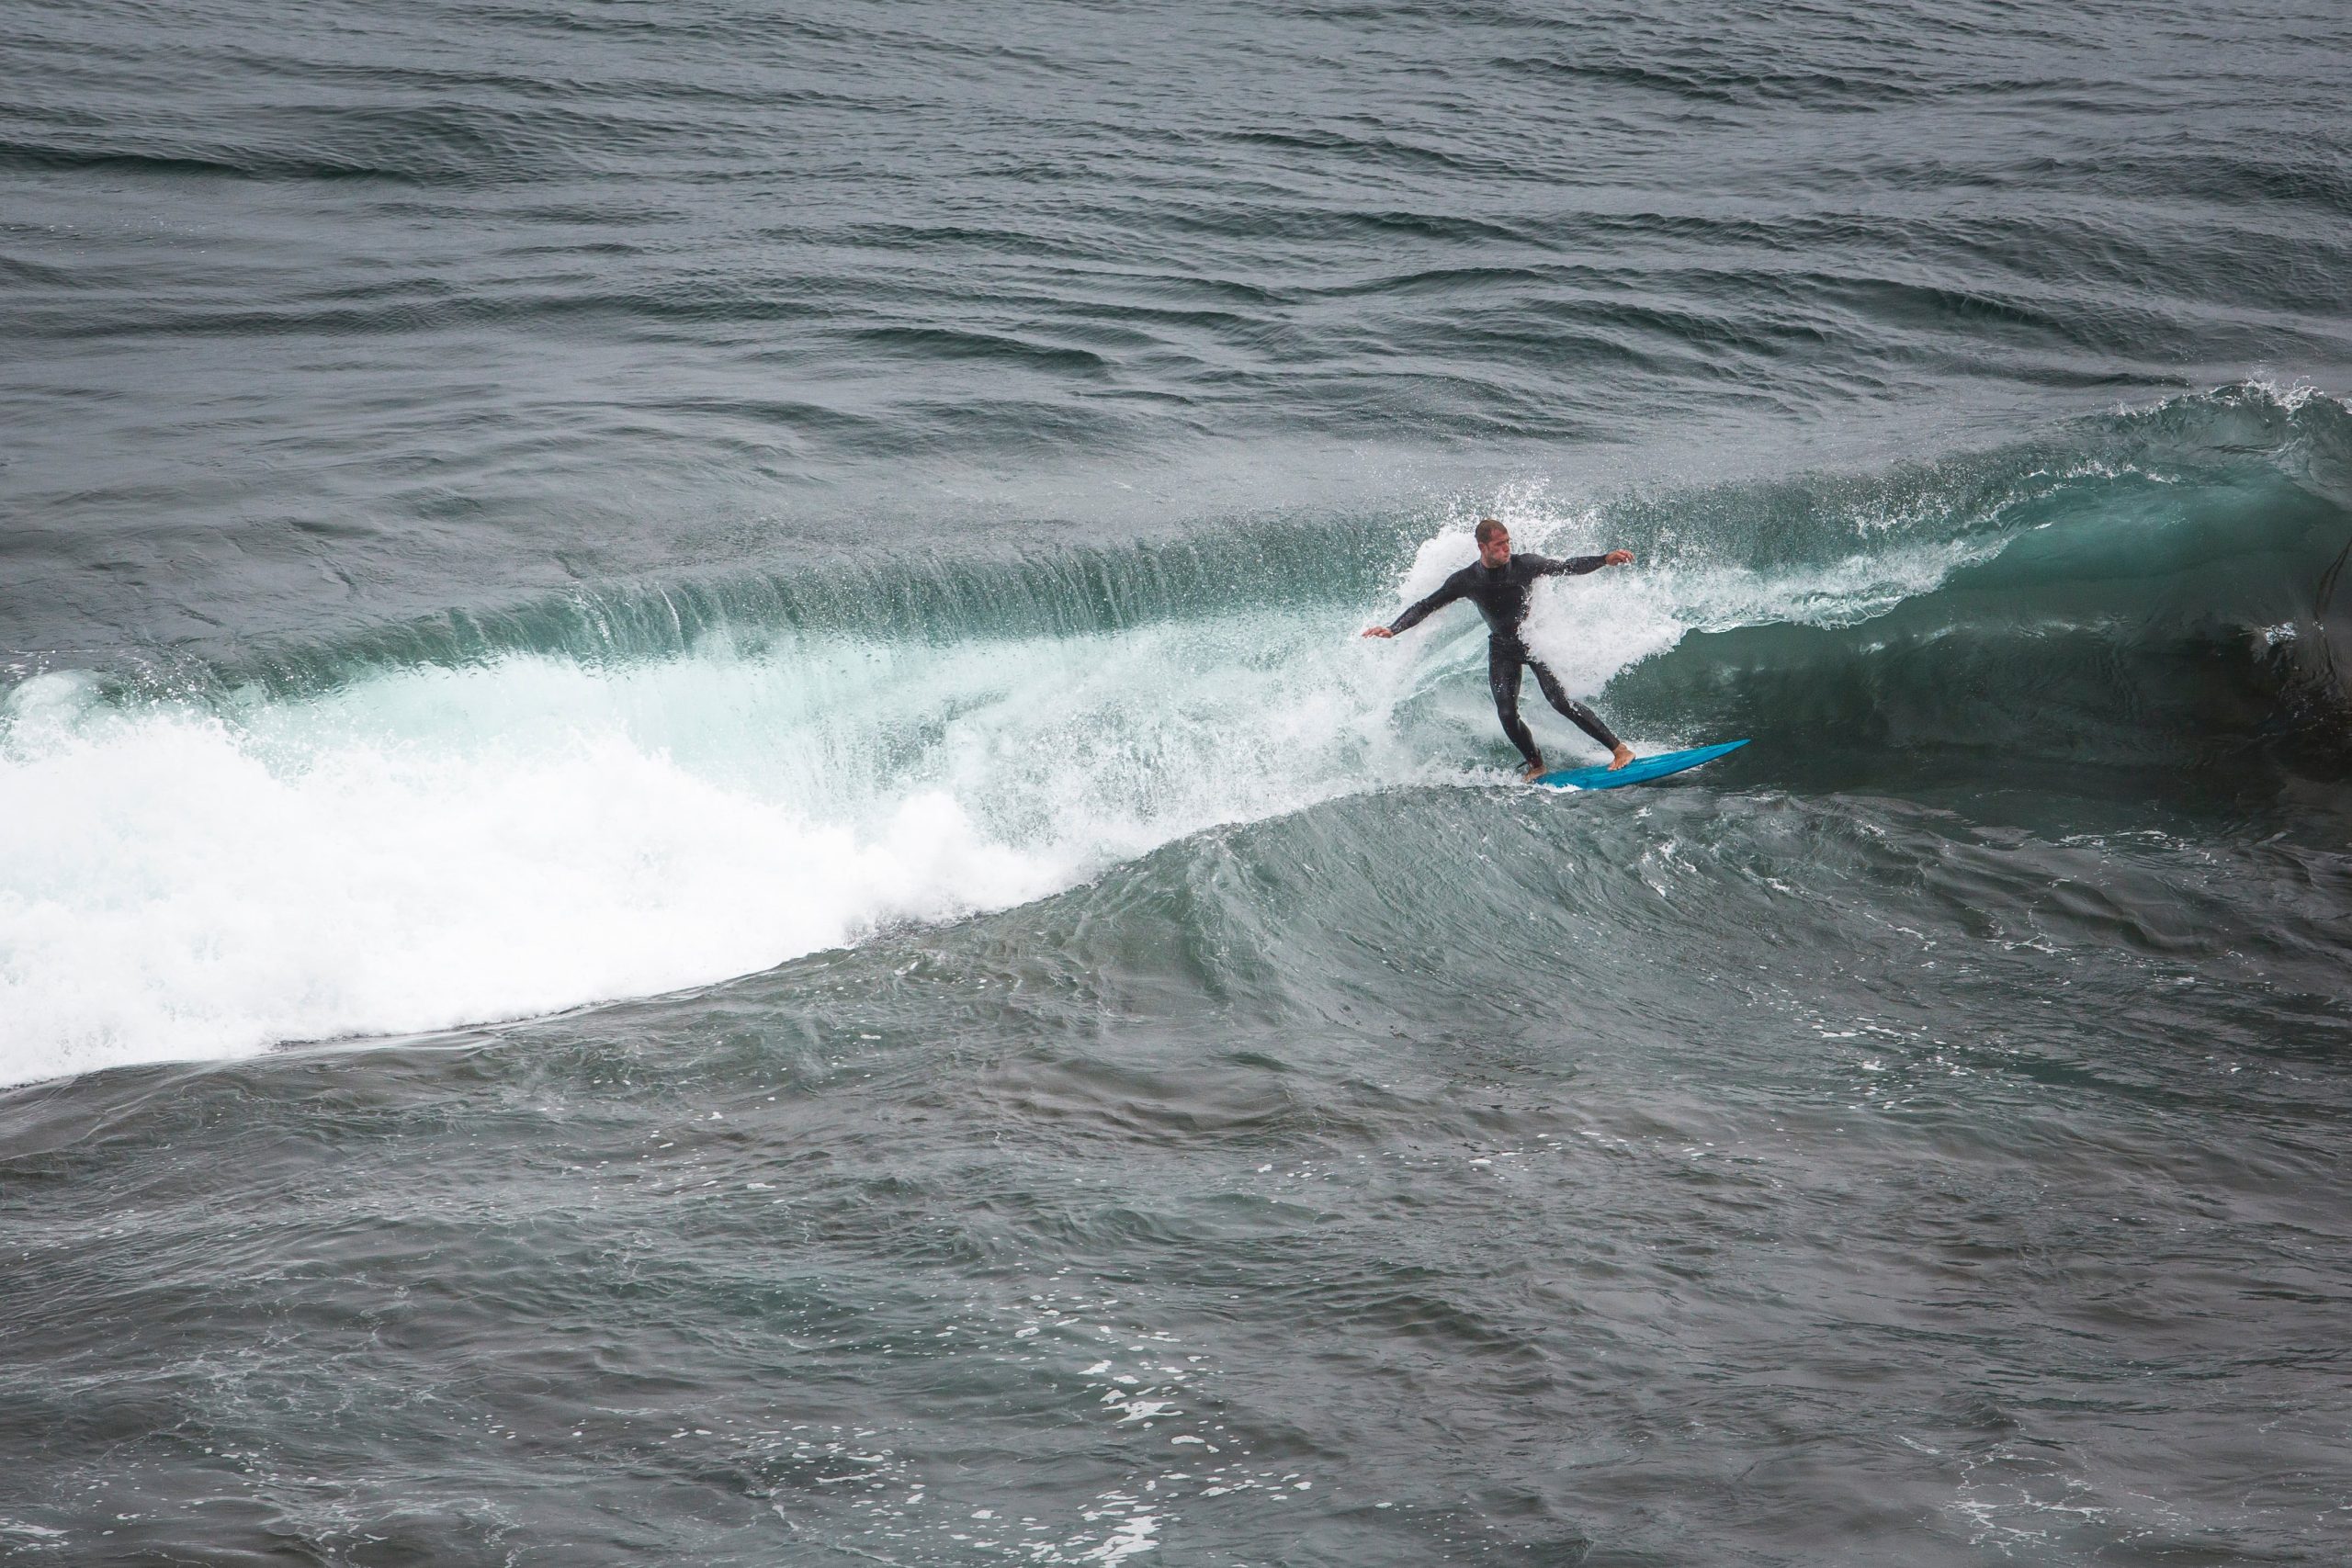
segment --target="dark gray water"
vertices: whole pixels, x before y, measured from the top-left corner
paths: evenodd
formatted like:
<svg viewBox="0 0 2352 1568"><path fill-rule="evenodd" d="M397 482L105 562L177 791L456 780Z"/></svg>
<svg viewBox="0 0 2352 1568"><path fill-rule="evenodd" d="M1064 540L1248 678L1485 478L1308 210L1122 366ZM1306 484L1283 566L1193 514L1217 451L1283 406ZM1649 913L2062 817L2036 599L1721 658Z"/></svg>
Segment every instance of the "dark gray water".
<svg viewBox="0 0 2352 1568"><path fill-rule="evenodd" d="M0 17L0 1560L214 1563L2335 1563L2352 1543L2352 1211L2340 1148L2352 1109L2352 607L2338 589L2352 538L2352 26L2335 6L1539 7L579 5L70 6L24 0ZM1532 640L1642 750L1747 735L1749 748L1670 786L1569 796L1516 787L1464 609L1386 645L1354 637L1462 562L1482 513L1551 553L1634 548L1638 564L1544 590ZM1587 750L1529 695L1555 759Z"/></svg>

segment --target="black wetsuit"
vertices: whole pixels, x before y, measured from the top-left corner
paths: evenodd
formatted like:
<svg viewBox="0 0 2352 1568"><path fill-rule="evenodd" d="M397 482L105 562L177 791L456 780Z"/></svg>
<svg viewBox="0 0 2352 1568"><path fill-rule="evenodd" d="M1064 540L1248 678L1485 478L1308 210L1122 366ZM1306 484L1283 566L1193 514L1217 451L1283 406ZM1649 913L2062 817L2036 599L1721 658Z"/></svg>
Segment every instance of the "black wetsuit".
<svg viewBox="0 0 2352 1568"><path fill-rule="evenodd" d="M1515 552L1505 566L1493 570L1477 561L1448 577L1436 592L1408 608L1388 628L1402 633L1439 608L1465 597L1476 604L1489 626L1489 686L1505 732L1532 765L1544 761L1518 711L1522 665L1534 669L1541 691L1554 707L1613 753L1619 739L1589 708L1568 696L1548 667L1527 649L1519 633L1535 580L1544 576L1589 573L1606 564L1606 557L1597 555L1560 560Z"/></svg>

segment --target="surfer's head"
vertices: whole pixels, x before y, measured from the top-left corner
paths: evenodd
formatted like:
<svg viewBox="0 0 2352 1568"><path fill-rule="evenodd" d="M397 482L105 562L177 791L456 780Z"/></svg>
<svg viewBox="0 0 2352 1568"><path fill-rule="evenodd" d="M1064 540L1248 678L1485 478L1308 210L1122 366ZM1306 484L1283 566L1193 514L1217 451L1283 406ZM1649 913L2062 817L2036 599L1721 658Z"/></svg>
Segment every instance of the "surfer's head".
<svg viewBox="0 0 2352 1568"><path fill-rule="evenodd" d="M1488 517L1480 520L1474 530L1474 537L1478 547L1481 563L1490 569L1498 569L1510 563L1511 549L1510 537L1507 527L1498 519Z"/></svg>

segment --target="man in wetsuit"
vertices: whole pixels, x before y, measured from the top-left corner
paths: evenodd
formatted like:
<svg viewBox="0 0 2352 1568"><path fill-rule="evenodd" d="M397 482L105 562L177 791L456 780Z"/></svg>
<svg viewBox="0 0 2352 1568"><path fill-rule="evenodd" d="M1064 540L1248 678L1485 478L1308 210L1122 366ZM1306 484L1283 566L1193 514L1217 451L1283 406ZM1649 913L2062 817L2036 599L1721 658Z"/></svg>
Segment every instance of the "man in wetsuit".
<svg viewBox="0 0 2352 1568"><path fill-rule="evenodd" d="M1531 780L1545 771L1545 761L1518 712L1522 666L1533 668L1543 694L1554 707L1612 752L1611 771L1625 766L1635 755L1589 708L1568 696L1551 670L1527 649L1519 633L1535 580L1544 576L1589 573L1604 566L1626 565L1634 558L1627 549L1557 561L1532 554L1513 555L1507 527L1495 518L1480 520L1475 531L1480 559L1448 577L1437 591L1408 608L1390 626L1367 627L1363 637L1387 638L1412 626L1437 609L1465 597L1476 604L1489 628L1488 668L1490 689L1505 732L1527 761L1523 776Z"/></svg>

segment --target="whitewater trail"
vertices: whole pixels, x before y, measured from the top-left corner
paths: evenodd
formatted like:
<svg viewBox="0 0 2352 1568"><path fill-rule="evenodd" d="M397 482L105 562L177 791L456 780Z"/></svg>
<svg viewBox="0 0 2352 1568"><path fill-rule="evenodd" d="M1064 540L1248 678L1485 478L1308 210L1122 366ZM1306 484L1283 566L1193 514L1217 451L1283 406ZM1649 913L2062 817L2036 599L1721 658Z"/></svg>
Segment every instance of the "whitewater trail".
<svg viewBox="0 0 2352 1568"><path fill-rule="evenodd" d="M599 670L524 654L463 669L390 670L318 698L110 705L86 676L52 672L12 692L0 728L0 1077L15 1081L137 1061L243 1054L279 1041L423 1031L719 980L909 920L936 920L1024 902L1211 822L1256 818L1413 773L1415 763L1380 722L1408 666L1357 659L1332 627L1292 623L1237 650L1200 626L1066 642L886 648L783 647L749 660L721 649L643 666Z"/></svg>

